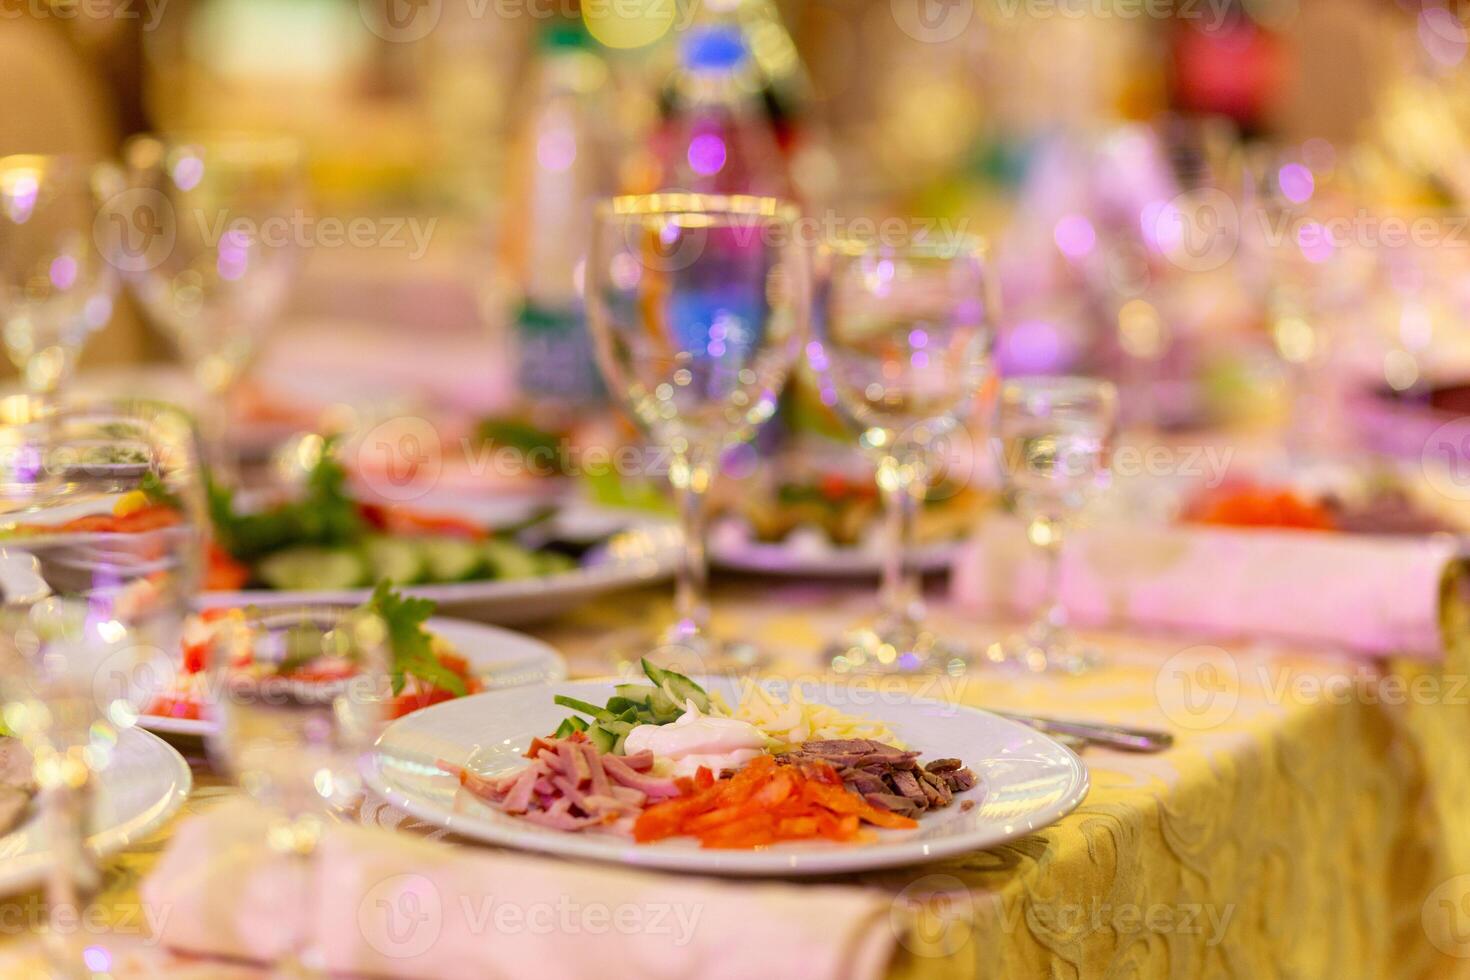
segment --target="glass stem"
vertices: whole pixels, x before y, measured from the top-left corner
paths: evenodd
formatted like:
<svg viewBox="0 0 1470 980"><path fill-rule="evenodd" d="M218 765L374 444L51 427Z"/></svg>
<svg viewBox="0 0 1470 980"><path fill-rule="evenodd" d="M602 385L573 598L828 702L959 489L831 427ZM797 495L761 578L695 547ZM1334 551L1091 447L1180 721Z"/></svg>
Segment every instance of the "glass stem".
<svg viewBox="0 0 1470 980"><path fill-rule="evenodd" d="M877 480L884 507L885 544L879 599L881 622L883 629L901 628L913 625L922 619L918 576L913 565L914 540L918 503L923 491L923 482L915 475L915 467L903 463L894 456L885 456L879 465Z"/></svg>
<svg viewBox="0 0 1470 980"><path fill-rule="evenodd" d="M287 858L293 865L302 883L301 893L303 916L293 947L272 964L272 976L284 980L309 980L326 975L321 968L317 938L311 931L312 924L318 920L317 907L323 897L316 892L316 851L324 829L320 819L314 815L298 812L294 814L289 811L273 822L268 834L268 843L271 849Z"/></svg>
<svg viewBox="0 0 1470 980"><path fill-rule="evenodd" d="M1066 630L1067 616L1061 592L1061 560L1063 540L1060 523L1044 517L1039 517L1032 520L1028 529L1028 536L1033 544L1040 549L1045 565L1043 604L1032 629L1044 648Z"/></svg>
<svg viewBox="0 0 1470 980"><path fill-rule="evenodd" d="M675 462L671 469L670 476L676 498L683 543L676 579L675 603L676 621L672 633L675 640L698 639L707 636L709 624L709 609L707 595L707 561L705 549L705 527L706 523L705 494L709 480L708 469L683 460Z"/></svg>
<svg viewBox="0 0 1470 980"><path fill-rule="evenodd" d="M51 976L58 979L91 976L82 957L85 933L81 927L82 917L100 888L100 870L86 843L94 777L87 770L80 785L68 785L61 781L42 790L40 803L45 827L53 858L46 880L48 923L44 944Z"/></svg>
<svg viewBox="0 0 1470 980"><path fill-rule="evenodd" d="M228 383L221 385L204 385L204 401L198 413L198 422L208 461L212 480L222 486L239 486L239 460L229 436L230 420L230 408L233 398L234 385Z"/></svg>

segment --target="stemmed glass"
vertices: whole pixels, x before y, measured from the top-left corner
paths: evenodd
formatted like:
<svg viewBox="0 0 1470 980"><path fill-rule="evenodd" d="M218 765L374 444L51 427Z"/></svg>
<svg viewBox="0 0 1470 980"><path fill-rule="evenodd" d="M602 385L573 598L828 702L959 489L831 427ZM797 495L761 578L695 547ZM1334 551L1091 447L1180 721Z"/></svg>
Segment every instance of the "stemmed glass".
<svg viewBox="0 0 1470 980"><path fill-rule="evenodd" d="M6 724L29 748L52 858L46 886L50 920L44 939L53 976L89 976L82 959L84 933L75 926L99 886L99 872L87 845L94 774L108 767L122 731L132 725L171 673L178 654L183 623L199 581L203 509L198 448L186 416L154 405L120 403L9 419L0 430L4 547L0 549L5 598L0 610L0 685Z"/></svg>
<svg viewBox="0 0 1470 980"><path fill-rule="evenodd" d="M877 620L847 632L827 648L833 667L840 671L912 672L962 669L967 653L962 644L935 633L926 624L917 571L913 568L915 520L944 449L962 430L991 374L990 348L996 312L995 287L983 242L970 236L939 240L913 239L897 243L865 240L835 241L825 251L826 313L817 319L817 336L808 353L841 414L858 432L859 445L876 461L878 486L884 501L886 536Z"/></svg>
<svg viewBox="0 0 1470 980"><path fill-rule="evenodd" d="M19 155L0 158L0 321L8 354L22 375L27 391L38 400L50 400L70 375L85 341L111 319L118 278L99 250L96 231L100 190L98 169L91 161L71 156Z"/></svg>
<svg viewBox="0 0 1470 980"><path fill-rule="evenodd" d="M993 662L1017 665L1036 672L1055 670L1082 674L1096 663L1096 654L1076 643L1069 631L1060 592L1061 556L1065 533L1086 505L1108 484L1110 455L1117 422L1118 390L1109 382L1079 377L1029 377L1009 379L1002 384L996 423L996 439L1008 500L1015 513L1025 522L1028 540L1044 557L1046 570L1043 608L1028 630L988 648L986 656Z"/></svg>
<svg viewBox="0 0 1470 980"><path fill-rule="evenodd" d="M273 813L266 840L270 850L304 866L310 861L325 824L361 796L361 768L389 717L391 704L389 636L385 621L370 610L308 605L253 614L239 631L218 630L208 655L211 731L207 742L213 762ZM288 975L321 973L315 950L298 923L283 923L280 935L260 937L262 955Z"/></svg>
<svg viewBox="0 0 1470 980"><path fill-rule="evenodd" d="M227 430L232 395L270 327L282 311L300 266L306 186L300 145L288 138L204 134L167 140L153 136L136 137L123 147L123 189L110 199L107 214L113 258L152 320L171 338L190 367L203 394L199 415L210 463L227 480L236 466Z"/></svg>
<svg viewBox="0 0 1470 980"><path fill-rule="evenodd" d="M751 438L757 427L771 415L800 348L807 326L810 292L808 256L795 237L796 208L773 198L679 194L618 197L599 205L586 272L587 307L598 362L608 386L668 458L668 476L677 498L684 543L676 584L676 622L662 637L663 654L684 658L708 672L752 666L759 656L749 644L723 643L710 636L706 590L705 493L725 451Z"/></svg>

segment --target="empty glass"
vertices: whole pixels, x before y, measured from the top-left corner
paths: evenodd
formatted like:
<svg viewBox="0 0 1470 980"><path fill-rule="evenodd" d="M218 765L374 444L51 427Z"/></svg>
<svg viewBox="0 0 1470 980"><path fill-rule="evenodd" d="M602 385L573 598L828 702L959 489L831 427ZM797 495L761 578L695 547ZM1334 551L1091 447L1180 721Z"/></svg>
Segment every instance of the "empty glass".
<svg viewBox="0 0 1470 980"><path fill-rule="evenodd" d="M1080 377L1031 377L1009 379L1002 383L996 422L996 441L1009 504L1026 525L1028 540L1043 556L1046 569L1043 608L1029 629L986 650L992 662L1014 664L1038 672L1052 670L1081 673L1093 666L1097 658L1091 650L1078 646L1067 629L1066 612L1060 596L1061 553L1066 532L1080 513L1110 482L1110 456L1117 419L1117 390L1110 382Z"/></svg>
<svg viewBox="0 0 1470 980"><path fill-rule="evenodd" d="M809 262L795 235L796 208L772 198L661 194L615 198L599 207L586 273L587 308L598 362L610 392L619 398L662 453L649 453L650 471L662 468L666 454L668 477L676 495L685 543L676 586L676 621L660 641L670 655L683 657L704 670L739 668L755 662L756 652L747 644L715 641L710 635L706 594L705 493L725 451L748 440L773 412L805 334L809 304Z"/></svg>
<svg viewBox="0 0 1470 980"><path fill-rule="evenodd" d="M87 339L110 320L118 279L99 249L97 230L100 173L89 160L67 156L21 155L0 158L0 317L6 349L33 397L50 399L69 376Z"/></svg>
<svg viewBox="0 0 1470 980"><path fill-rule="evenodd" d="M361 765L388 719L391 706L388 633L384 620L364 609L313 606L271 610L248 617L243 631L220 630L208 655L211 732L207 741L214 764L233 776L243 790L274 812L267 843L273 850L305 865L312 855L325 822L357 800L362 789ZM319 971L314 950L302 942L293 924L283 924L283 937L262 937L263 953L299 974ZM246 636L249 658L237 657L241 635Z"/></svg>
<svg viewBox="0 0 1470 980"><path fill-rule="evenodd" d="M990 350L996 306L986 250L978 239L964 236L943 240L914 240L899 244L870 241L841 241L828 247L826 314L817 320L817 336L809 348L809 361L821 374L839 413L859 431L859 443L877 464L877 481L884 503L887 536L877 619L838 638L827 650L835 670L901 672L962 669L967 654L962 644L934 633L926 625L917 572L913 568L915 515L925 499L937 460L972 412L991 373Z"/></svg>
<svg viewBox="0 0 1470 980"><path fill-rule="evenodd" d="M43 821L54 857L46 886L52 925L45 934L53 976L88 975L81 958L85 932L74 926L99 885L99 873L86 846L93 773L109 766L120 732L133 724L171 674L179 649L182 626L199 579L203 509L197 448L188 421L181 413L150 405L117 404L24 418L13 400L0 433L1 505L0 587L5 591L0 621L0 686L6 724L31 750Z"/></svg>
<svg viewBox="0 0 1470 980"><path fill-rule="evenodd" d="M304 246L306 189L301 148L293 140L242 135L204 135L166 140L148 135L131 140L123 150L123 187L110 199L107 218L116 231L108 238L114 259L152 320L174 341L203 391L200 418L211 463L229 477L235 466L227 431L231 395L285 304L297 274Z"/></svg>

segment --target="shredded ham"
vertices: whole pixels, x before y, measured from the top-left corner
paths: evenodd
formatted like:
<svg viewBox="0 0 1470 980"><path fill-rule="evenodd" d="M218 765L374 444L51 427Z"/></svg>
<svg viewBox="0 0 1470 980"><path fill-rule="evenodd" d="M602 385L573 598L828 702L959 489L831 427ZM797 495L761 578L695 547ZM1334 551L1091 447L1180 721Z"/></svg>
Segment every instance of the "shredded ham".
<svg viewBox="0 0 1470 980"><path fill-rule="evenodd" d="M601 754L580 732L563 739L535 738L525 756L531 761L519 770L496 777L482 775L439 759L437 767L457 777L463 789L506 813L520 816L539 825L562 831L577 831L594 828L629 834L634 820L645 806L680 795L675 781L650 775L654 759L650 751L623 757Z"/></svg>

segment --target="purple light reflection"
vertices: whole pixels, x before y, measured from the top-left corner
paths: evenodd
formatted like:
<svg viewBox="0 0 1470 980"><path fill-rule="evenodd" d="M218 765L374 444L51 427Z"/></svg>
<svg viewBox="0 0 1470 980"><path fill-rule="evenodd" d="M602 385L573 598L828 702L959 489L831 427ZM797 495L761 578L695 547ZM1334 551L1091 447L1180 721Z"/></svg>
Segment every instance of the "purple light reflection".
<svg viewBox="0 0 1470 980"><path fill-rule="evenodd" d="M1062 217L1054 227L1054 240L1059 250L1070 259L1075 260L1084 258L1092 252L1096 244L1096 233L1091 223L1086 217L1076 214L1070 214Z"/></svg>
<svg viewBox="0 0 1470 980"><path fill-rule="evenodd" d="M727 148L722 138L714 134L700 134L692 139L689 146L687 157L690 167L697 173L704 176L710 176L719 172L725 165L727 158Z"/></svg>
<svg viewBox="0 0 1470 980"><path fill-rule="evenodd" d="M1315 189L1315 182L1312 172L1302 164L1290 163L1280 168L1278 175L1278 183L1283 195L1289 200L1298 204L1304 203L1312 197Z"/></svg>
<svg viewBox="0 0 1470 980"><path fill-rule="evenodd" d="M75 285L78 271L78 264L73 257L66 255L55 257L51 263L49 269L49 277L52 284L59 290L69 290Z"/></svg>

